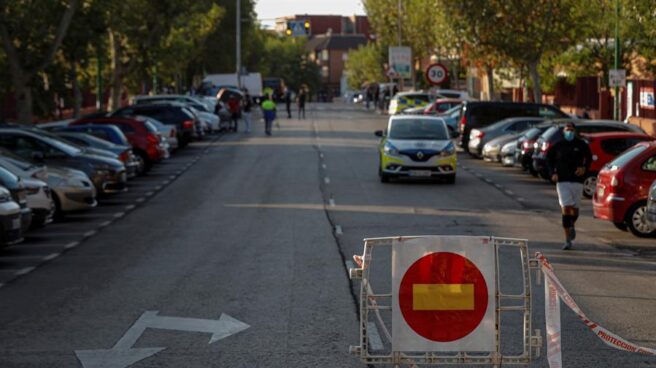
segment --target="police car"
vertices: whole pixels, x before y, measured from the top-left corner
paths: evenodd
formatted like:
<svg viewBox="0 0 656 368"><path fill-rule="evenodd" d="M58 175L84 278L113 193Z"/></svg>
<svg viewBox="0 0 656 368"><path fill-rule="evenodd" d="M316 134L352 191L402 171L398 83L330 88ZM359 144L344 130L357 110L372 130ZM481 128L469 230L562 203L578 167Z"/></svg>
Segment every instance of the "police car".
<svg viewBox="0 0 656 368"><path fill-rule="evenodd" d="M392 97L390 101L388 112L389 115L395 115L400 113L404 110L408 108L419 107L424 106L434 101L437 96L424 92L418 92L401 92Z"/></svg>
<svg viewBox="0 0 656 368"><path fill-rule="evenodd" d="M443 178L449 183L455 183L456 175L456 149L444 120L436 117L409 115L400 115L390 117L386 131L376 131L376 136L381 137L379 148L379 165L378 172L381 182L386 183L392 178L403 177Z"/></svg>

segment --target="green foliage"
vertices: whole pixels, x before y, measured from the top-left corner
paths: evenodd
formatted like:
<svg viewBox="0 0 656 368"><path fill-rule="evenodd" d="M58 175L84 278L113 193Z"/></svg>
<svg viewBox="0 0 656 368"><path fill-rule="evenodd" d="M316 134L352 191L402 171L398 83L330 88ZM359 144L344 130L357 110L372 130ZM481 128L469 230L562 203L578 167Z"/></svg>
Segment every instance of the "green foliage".
<svg viewBox="0 0 656 368"><path fill-rule="evenodd" d="M347 74L347 81L350 89L359 90L365 83L380 82L386 79L382 65L386 62L385 57L385 53L379 45L375 43L370 43L361 46L356 50L349 52L345 67Z"/></svg>
<svg viewBox="0 0 656 368"><path fill-rule="evenodd" d="M320 71L318 65L308 59L308 55L305 46L306 39L297 37L291 37L279 36L260 30L259 33L263 46L260 52L262 57L259 69L263 76L279 77L283 79L286 85L295 91L299 91L301 87L305 86L312 91L316 91L319 87L320 83Z"/></svg>

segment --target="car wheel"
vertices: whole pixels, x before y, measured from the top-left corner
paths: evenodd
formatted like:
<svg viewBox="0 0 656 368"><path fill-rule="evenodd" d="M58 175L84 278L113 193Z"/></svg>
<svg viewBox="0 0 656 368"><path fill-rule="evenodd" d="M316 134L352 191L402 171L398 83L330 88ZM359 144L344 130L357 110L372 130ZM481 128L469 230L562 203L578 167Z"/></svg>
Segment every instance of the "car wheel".
<svg viewBox="0 0 656 368"><path fill-rule="evenodd" d="M61 207L61 203L57 195L54 191L51 191L52 195L53 201L55 205L54 220L60 222L58 221L63 221L65 218L65 214Z"/></svg>
<svg viewBox="0 0 656 368"><path fill-rule="evenodd" d="M378 175L381 183L388 183L390 180L390 176L382 171L381 167L381 163L379 161L378 170Z"/></svg>
<svg viewBox="0 0 656 368"><path fill-rule="evenodd" d="M143 171L144 173L149 171L152 167L153 163L152 162L146 153L140 150L136 150L135 153L140 165L144 168Z"/></svg>
<svg viewBox="0 0 656 368"><path fill-rule="evenodd" d="M595 192L596 188L597 175L596 174L592 174L588 176L587 176L583 183L583 193L584 197L588 198L592 198Z"/></svg>
<svg viewBox="0 0 656 368"><path fill-rule="evenodd" d="M446 175L445 182L448 184L455 184L456 180L456 174L452 174L447 176Z"/></svg>
<svg viewBox="0 0 656 368"><path fill-rule="evenodd" d="M628 210L626 217L626 224L630 232L635 235L639 237L648 237L652 236L656 233L656 229L654 229L646 219L646 202L640 202L635 205Z"/></svg>
<svg viewBox="0 0 656 368"><path fill-rule="evenodd" d="M613 224L618 230L625 231L625 232L628 231L628 227L627 227L626 223L622 222L613 222Z"/></svg>

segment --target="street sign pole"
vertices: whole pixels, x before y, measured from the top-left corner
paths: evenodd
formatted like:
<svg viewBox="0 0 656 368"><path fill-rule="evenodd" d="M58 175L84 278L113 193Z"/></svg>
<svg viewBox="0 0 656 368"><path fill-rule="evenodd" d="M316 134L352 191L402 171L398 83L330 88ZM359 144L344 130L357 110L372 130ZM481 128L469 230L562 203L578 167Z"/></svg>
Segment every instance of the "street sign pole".
<svg viewBox="0 0 656 368"><path fill-rule="evenodd" d="M236 68L238 88L242 89L241 88L241 13L240 8L241 0L236 0Z"/></svg>
<svg viewBox="0 0 656 368"><path fill-rule="evenodd" d="M615 37L615 47L614 68L619 70L620 49L619 20L620 22L620 4L619 0L616 0L616 8ZM614 103L613 116L614 120L620 120L619 104L620 100L619 91L619 86L614 86Z"/></svg>

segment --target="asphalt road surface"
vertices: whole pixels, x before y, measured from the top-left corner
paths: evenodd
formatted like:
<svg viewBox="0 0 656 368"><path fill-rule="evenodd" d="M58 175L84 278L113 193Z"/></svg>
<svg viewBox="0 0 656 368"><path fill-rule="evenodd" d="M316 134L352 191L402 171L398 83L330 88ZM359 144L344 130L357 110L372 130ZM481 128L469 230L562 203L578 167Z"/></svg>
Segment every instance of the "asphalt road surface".
<svg viewBox="0 0 656 368"><path fill-rule="evenodd" d="M376 174L377 159L375 130L384 128L387 118L352 105L312 104L306 120L281 119L271 138L264 136L262 123L250 134L225 134L212 141L195 143L185 154L160 167L162 175L173 174L165 186L126 198L142 199L129 211L84 233L75 246L58 248L57 255L38 267L17 268L21 273L0 286L0 367L364 367L347 349L359 341L357 293L360 284L349 280L347 272L352 255L362 253L362 238L404 235L479 235L528 239L531 252L542 251L554 265L557 275L589 317L628 340L656 349L656 269L654 265L655 240L637 239L591 217L590 204L585 202L574 250L564 252L554 187L513 170L459 156L457 184L414 182L380 183ZM563 365L575 367L656 367L656 358L622 352L607 347L588 330L568 308L562 306ZM501 258L502 287L515 292L521 284L517 259ZM544 331L544 293L541 285L533 285L533 328ZM521 330L518 321L508 320L502 337L504 348L514 352ZM389 284L389 254L379 255L374 273L383 287ZM30 258L30 249L40 248L29 241L0 254L0 262L18 254ZM41 239L46 249L54 242L65 244L52 233ZM544 345L541 356L530 366L547 367Z"/></svg>

